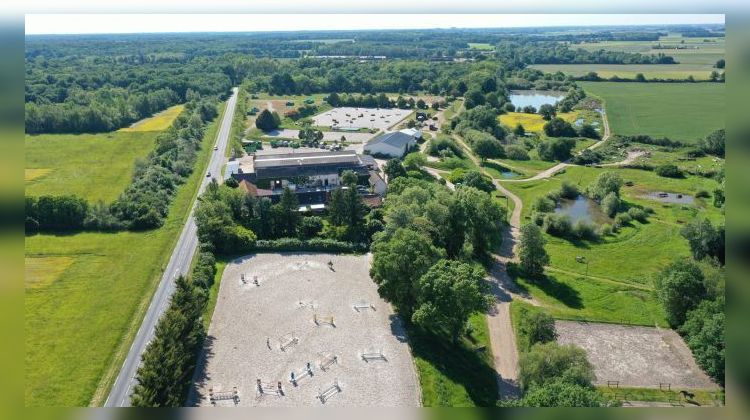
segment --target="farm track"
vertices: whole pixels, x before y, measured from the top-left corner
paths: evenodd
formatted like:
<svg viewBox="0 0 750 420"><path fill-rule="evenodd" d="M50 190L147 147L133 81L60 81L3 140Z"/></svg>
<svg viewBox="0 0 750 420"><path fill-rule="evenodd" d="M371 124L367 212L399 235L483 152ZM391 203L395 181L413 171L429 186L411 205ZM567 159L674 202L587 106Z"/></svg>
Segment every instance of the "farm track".
<svg viewBox="0 0 750 420"><path fill-rule="evenodd" d="M519 355L509 307L513 299L525 302L535 306L540 306L539 302L522 292L507 272L508 262L518 262L516 248L520 239L521 217L523 206L522 200L502 185L501 181L494 178L481 166L480 162L460 136L454 134L453 138L466 151L468 156L485 174L491 178L496 188L512 200L514 205L509 224L502 234L502 244L495 257L496 264L490 269L491 290L495 298L495 303L488 313L487 317L490 340L493 352L493 362L497 374L499 399L518 398L521 394L518 382L518 365ZM550 178L558 172L571 165L570 161L560 163L529 178L508 180L502 182L526 182ZM598 148L610 138L611 134L606 112L601 112L605 131L602 139L583 150ZM430 174L437 175L438 171L431 168L425 168Z"/></svg>

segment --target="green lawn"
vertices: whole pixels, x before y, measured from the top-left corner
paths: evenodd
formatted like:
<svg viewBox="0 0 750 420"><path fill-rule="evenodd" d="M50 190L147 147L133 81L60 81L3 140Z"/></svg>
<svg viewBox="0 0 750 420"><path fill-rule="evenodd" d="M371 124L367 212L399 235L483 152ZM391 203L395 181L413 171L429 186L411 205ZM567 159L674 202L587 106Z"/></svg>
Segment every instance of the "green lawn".
<svg viewBox="0 0 750 420"><path fill-rule="evenodd" d="M205 171L218 124L214 122L207 131L193 174L179 190L170 208L169 215L162 228L146 232L90 233L30 236L26 238L25 253L27 261L41 257L42 267L49 257L68 257L69 265L50 279L26 278L25 309L25 406L74 406L101 405L122 363L183 225ZM119 194L123 186L112 195Z"/></svg>
<svg viewBox="0 0 750 420"><path fill-rule="evenodd" d="M717 185L716 181L700 177L690 177L683 179L662 178L652 172L632 169L600 169L574 166L548 180L519 183L505 182L505 186L521 198L524 204L522 213L523 223L529 222L532 204L536 198L559 188L563 179L578 184L582 190L603 171L618 171L625 180L635 183L632 187L623 187L622 196L627 204L652 207L655 212L645 224L634 222L617 233L597 241L573 241L544 234L547 241L546 249L551 259L548 271L549 281L538 284L521 279L517 279L554 317L609 322L624 322L646 325L664 325L662 313L652 294L652 277L662 268L676 259L690 255L687 242L679 233L681 225L697 217L707 217L716 223L722 218L720 211L705 201L699 200L692 206L659 203L639 196L651 191L665 191L692 194L701 189L712 191ZM583 256L589 261L588 265L576 262L576 256Z"/></svg>
<svg viewBox="0 0 750 420"><path fill-rule="evenodd" d="M688 142L693 142L720 128L725 128L724 118L725 102L724 84L714 83L627 83L605 82L581 82L580 84L587 92L604 100L611 128L614 134L630 135L643 134L659 137L667 137Z"/></svg>
<svg viewBox="0 0 750 420"><path fill-rule="evenodd" d="M26 196L74 194L84 198L90 202L101 200L105 202L112 202L131 181L134 161L138 158L144 158L152 150L158 132L120 131L110 133L74 135L70 134L45 134L25 137L26 169Z"/></svg>
<svg viewBox="0 0 750 420"><path fill-rule="evenodd" d="M422 404L426 407L478 407L495 406L498 390L489 340L485 313L472 315L469 322L473 331L470 337L465 337L456 345L447 340L422 332L415 328L410 329L409 336L422 391Z"/></svg>

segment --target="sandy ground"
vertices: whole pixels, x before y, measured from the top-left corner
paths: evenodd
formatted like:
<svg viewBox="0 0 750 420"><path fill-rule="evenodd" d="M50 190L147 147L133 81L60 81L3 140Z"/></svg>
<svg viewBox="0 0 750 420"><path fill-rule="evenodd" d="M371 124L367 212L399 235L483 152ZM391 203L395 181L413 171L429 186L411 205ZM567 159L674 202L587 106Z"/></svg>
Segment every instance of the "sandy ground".
<svg viewBox="0 0 750 420"><path fill-rule="evenodd" d="M338 121L337 126L342 127L367 128L373 129L385 130L395 125L412 113L412 110L390 109L364 108L341 107L332 109L323 113L313 116L314 125L329 127L334 125L334 119Z"/></svg>
<svg viewBox="0 0 750 420"><path fill-rule="evenodd" d="M559 342L564 344L573 343L586 350L589 360L594 365L597 384L605 384L609 381L619 381L620 387L635 387L658 388L660 383L670 383L672 390L684 388L717 389L717 387L696 364L691 353L680 336L672 330L648 327L598 323L565 321L556 321Z"/></svg>
<svg viewBox="0 0 750 420"><path fill-rule="evenodd" d="M209 389L215 394L237 390L236 406L294 406L401 407L418 406L421 400L416 372L401 322L393 313L389 305L379 298L376 286L369 278L369 256L343 256L327 254L287 253L252 255L238 259L228 265L224 272L216 307L208 333L207 345L200 359L190 399L190 405L210 405ZM362 353L383 353L384 359L363 360ZM271 387L262 394L257 391L257 379ZM233 406L236 402L230 399L216 402L220 406ZM331 391L323 403L318 396L326 390ZM289 382L292 370L296 372L297 384ZM329 366L320 367L327 360L331 360L334 355L337 360ZM311 365L312 376L305 374L307 362ZM276 390L280 380L283 395L277 395ZM325 322L328 316L333 316L334 326ZM333 269L328 268L328 261L333 261ZM357 304L373 307L354 308ZM245 275L246 283L241 282L241 274ZM253 284L257 275L258 285Z"/></svg>

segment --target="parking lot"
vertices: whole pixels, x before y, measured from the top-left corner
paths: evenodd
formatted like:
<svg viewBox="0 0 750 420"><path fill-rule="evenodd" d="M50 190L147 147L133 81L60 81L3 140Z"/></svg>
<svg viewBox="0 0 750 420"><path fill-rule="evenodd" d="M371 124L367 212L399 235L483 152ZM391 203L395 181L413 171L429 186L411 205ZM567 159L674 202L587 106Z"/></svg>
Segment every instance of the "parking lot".
<svg viewBox="0 0 750 420"><path fill-rule="evenodd" d="M364 128L382 130L386 130L397 124L411 114L412 110L392 109L366 108L340 107L324 112L313 117L314 125L327 127L352 128Z"/></svg>
<svg viewBox="0 0 750 420"><path fill-rule="evenodd" d="M673 390L686 388L717 389L717 385L697 366L689 349L679 335L674 330L649 327L612 324L566 321L556 321L558 341L563 344L575 344L586 350L589 360L595 368L596 384L607 385L607 381L619 381L620 387L634 387L659 388L660 384L669 384Z"/></svg>
<svg viewBox="0 0 750 420"><path fill-rule="evenodd" d="M372 406L401 407L418 406L421 401L416 373L402 325L387 303L380 299L376 286L369 277L369 255L352 256L312 253L286 253L282 254L256 254L240 258L228 264L224 271L217 303L208 333L207 343L199 362L189 403L194 406L336 406L357 407Z"/></svg>

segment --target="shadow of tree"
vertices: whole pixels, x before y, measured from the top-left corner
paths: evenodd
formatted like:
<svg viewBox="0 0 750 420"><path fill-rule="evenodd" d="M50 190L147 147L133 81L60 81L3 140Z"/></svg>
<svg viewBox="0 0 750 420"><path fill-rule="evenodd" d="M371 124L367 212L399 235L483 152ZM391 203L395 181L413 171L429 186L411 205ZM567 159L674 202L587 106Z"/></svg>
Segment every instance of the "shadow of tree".
<svg viewBox="0 0 750 420"><path fill-rule="evenodd" d="M575 309L583 309L583 302L578 291L570 286L557 280L554 276L547 275L542 278L536 279L532 282L549 296L554 298L570 308Z"/></svg>
<svg viewBox="0 0 750 420"><path fill-rule="evenodd" d="M206 369L206 362L214 355L213 348L213 344L215 340L215 336L207 335L204 340L202 348L197 360L191 384L187 393L186 406L193 407L200 405L201 401L207 397L201 393L200 389L207 389L206 387L211 378L209 376Z"/></svg>
<svg viewBox="0 0 750 420"><path fill-rule="evenodd" d="M450 339L411 325L409 331L414 356L423 359L450 380L463 386L473 403L478 406L487 407L496 405L498 390L498 381L496 372L490 364L484 360L481 354L461 343L454 344ZM444 394L438 395L436 404L442 406L451 405L450 396Z"/></svg>

